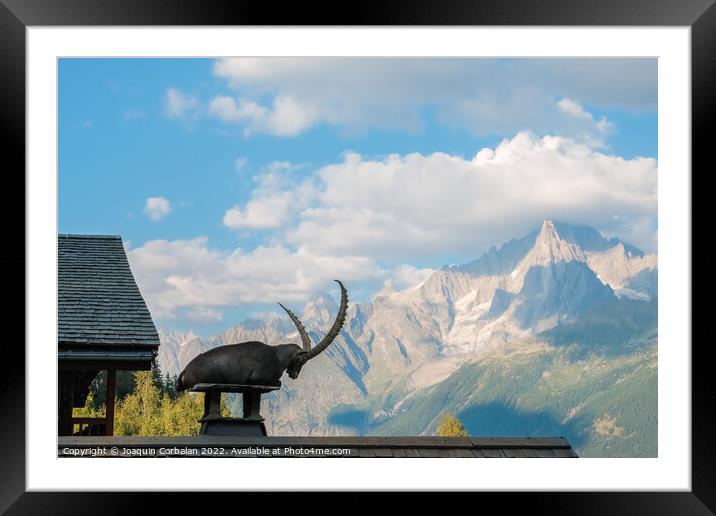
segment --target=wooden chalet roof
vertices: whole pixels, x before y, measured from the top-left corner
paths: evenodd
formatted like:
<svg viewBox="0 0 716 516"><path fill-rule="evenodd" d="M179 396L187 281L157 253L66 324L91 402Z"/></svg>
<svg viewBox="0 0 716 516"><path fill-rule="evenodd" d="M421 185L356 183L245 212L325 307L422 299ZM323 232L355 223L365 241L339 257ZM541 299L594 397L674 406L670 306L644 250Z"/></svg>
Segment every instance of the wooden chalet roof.
<svg viewBox="0 0 716 516"><path fill-rule="evenodd" d="M58 238L58 344L76 348L84 346L109 345L116 349L125 346L135 348L157 348L159 344L158 333L131 271L120 236L102 235L82 235L60 234Z"/></svg>

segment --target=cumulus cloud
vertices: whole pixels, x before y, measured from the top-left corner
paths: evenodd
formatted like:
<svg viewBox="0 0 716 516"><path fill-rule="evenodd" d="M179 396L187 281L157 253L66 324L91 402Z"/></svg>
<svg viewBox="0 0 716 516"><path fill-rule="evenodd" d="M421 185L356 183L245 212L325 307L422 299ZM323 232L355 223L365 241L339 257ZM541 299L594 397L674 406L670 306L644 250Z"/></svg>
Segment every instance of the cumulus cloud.
<svg viewBox="0 0 716 516"><path fill-rule="evenodd" d="M245 125L245 133L259 132L291 137L321 123L359 132L372 127L418 131L424 123L419 112L424 107L432 108L442 123L466 128L477 134L511 135L520 130L530 129L540 134L556 133L578 136L569 132L573 116L554 105L555 95L602 108L656 109L656 59L456 59L334 58L227 58L215 62L214 73L237 92L234 96L216 96L210 104L210 110L224 121Z"/></svg>
<svg viewBox="0 0 716 516"><path fill-rule="evenodd" d="M596 120L593 114L585 110L581 104L567 97L564 97L558 101L557 105L562 112L570 116L593 125L597 132L603 135L613 128L613 124L604 117L602 117L598 120Z"/></svg>
<svg viewBox="0 0 716 516"><path fill-rule="evenodd" d="M407 264L403 264L394 269L391 277L385 281L384 285L398 291L406 290L417 286L423 283L429 276L435 272L435 269L425 268L418 268Z"/></svg>
<svg viewBox="0 0 716 516"><path fill-rule="evenodd" d="M284 224L288 217L292 195L288 192L282 192L278 194L254 199L250 201L243 207L235 206L226 211L223 222L226 226L232 229L248 228L255 229L267 229L280 227Z"/></svg>
<svg viewBox="0 0 716 516"><path fill-rule="evenodd" d="M585 112L582 106L578 103L566 97L558 101L558 107L564 112L569 115L573 116L577 118L589 120L593 120L593 116L589 113Z"/></svg>
<svg viewBox="0 0 716 516"><path fill-rule="evenodd" d="M404 290L422 282L432 270L414 266L418 263L431 263L443 256L465 255L475 259L487 248L536 229L545 218L593 226L610 236L615 235L648 251L655 250L657 205L657 162L650 158L622 159L571 139L522 132L492 148L483 148L470 158L443 153L396 155L374 160L349 152L341 161L308 173L296 174L294 164L275 162L255 177L256 186L247 202L227 210L223 222L233 230L270 229L264 244L250 251L212 249L205 238L174 241L152 241L127 253L154 317L167 318L187 310L209 317L222 307L303 300L317 289L325 289L336 276L360 288L369 285Z"/></svg>
<svg viewBox="0 0 716 516"><path fill-rule="evenodd" d="M211 249L205 237L195 239L170 241L160 240L151 241L138 248L128 248L128 258L153 316L160 319L167 319L188 311L198 317L218 316L220 308L250 303L266 303L303 301L316 290L327 288L333 278L338 277L348 282L383 278L388 274L367 256L348 256L336 257L320 255L306 249L291 250L281 245L261 246L247 253L239 249L229 252Z"/></svg>
<svg viewBox="0 0 716 516"><path fill-rule="evenodd" d="M231 229L273 229L283 227L293 219L300 211L311 203L316 194L316 189L311 181L295 182L290 175L295 166L285 162L274 162L262 173L253 178L259 185L253 190L250 200L243 205L236 205L226 211L223 220L224 225Z"/></svg>
<svg viewBox="0 0 716 516"><path fill-rule="evenodd" d="M175 88L169 88L166 90L165 97L165 113L171 118L180 118L198 107L198 100L196 97L183 92Z"/></svg>
<svg viewBox="0 0 716 516"><path fill-rule="evenodd" d="M343 162L325 167L318 172L320 183L317 203L301 212L299 224L288 234L288 242L324 253L365 253L378 259L399 259L403 263L449 250L455 252L481 250L490 245L502 243L506 238L522 235L537 227L542 219L549 218L587 224L616 233L628 231L657 216L657 164L653 158L625 159L601 153L586 145L563 137L548 136L541 138L524 131L494 147L482 149L471 159L441 153L392 155L380 160L365 160L357 154L348 154ZM642 233L635 245L652 242L652 233Z"/></svg>
<svg viewBox="0 0 716 516"><path fill-rule="evenodd" d="M237 103L234 98L225 96L217 96L209 103L209 112L228 122L245 123L245 134L258 133L264 133L279 136L295 136L315 123L317 119L316 113L310 106L303 104L288 96L281 96L274 98L272 107L264 107L253 101L242 99Z"/></svg>
<svg viewBox="0 0 716 516"><path fill-rule="evenodd" d="M144 213L151 219L157 221L167 216L171 211L171 204L169 200L163 197L150 197L146 199L145 204Z"/></svg>

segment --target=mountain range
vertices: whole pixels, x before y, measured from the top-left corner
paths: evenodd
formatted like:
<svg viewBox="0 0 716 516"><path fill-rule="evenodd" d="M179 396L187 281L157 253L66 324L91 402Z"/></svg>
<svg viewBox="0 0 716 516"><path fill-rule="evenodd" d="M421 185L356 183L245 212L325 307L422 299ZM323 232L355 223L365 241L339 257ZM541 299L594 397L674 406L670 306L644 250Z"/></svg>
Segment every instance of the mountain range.
<svg viewBox="0 0 716 516"><path fill-rule="evenodd" d="M265 397L262 409L270 435L333 435L344 434L403 435L432 435L443 412L457 414L472 435L564 435L582 456L657 456L657 257L615 238L607 239L593 228L545 220L539 228L523 237L492 248L477 259L466 264L443 266L420 284L399 292L387 286L368 302L351 304L342 333L328 349L307 365L298 380L283 379L283 389ZM249 319L207 340L190 333L160 330L159 365L165 374L176 375L194 356L216 346L252 340L270 343L301 342L295 328L288 318ZM338 308L332 296L319 291L305 304L300 317L315 342L323 336L332 323ZM232 399L233 407L239 412L238 400Z"/></svg>

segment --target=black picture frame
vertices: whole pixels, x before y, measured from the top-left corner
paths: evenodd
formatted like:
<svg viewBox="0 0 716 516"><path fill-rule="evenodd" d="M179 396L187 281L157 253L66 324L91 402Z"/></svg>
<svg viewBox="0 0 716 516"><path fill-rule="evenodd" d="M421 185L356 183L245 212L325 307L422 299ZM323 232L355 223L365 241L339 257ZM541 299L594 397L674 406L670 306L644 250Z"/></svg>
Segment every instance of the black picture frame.
<svg viewBox="0 0 716 516"><path fill-rule="evenodd" d="M30 26L119 25L416 25L691 26L692 118L692 185L696 169L705 175L710 147L708 127L713 120L716 95L716 0L553 0L548 2L531 0L505 0L482 2L467 0L362 2L351 10L342 3L286 3L279 6L242 0L205 3L191 0L0 0L0 63L3 77L0 115L3 131L3 151L6 163L11 158L6 174L25 168L25 29ZM710 363L706 358L709 343L703 340L692 347L692 492L638 492L487 494L480 496L503 497L529 505L530 511L557 514L707 514L716 513L716 430L711 413ZM150 506L157 496L152 494L25 492L25 354L16 339L3 345L3 367L0 379L2 434L0 445L0 509L10 514L123 514ZM6 239L15 242L13 253L3 253L2 261L6 271L17 271L26 264L23 226L8 224ZM189 495L172 494L161 499L162 510L185 506ZM345 503L357 513L375 509L370 498L354 495L355 503ZM6 203L3 207L6 221L17 219L17 209ZM6 273L9 282L21 283L20 273ZM7 308L6 324L20 319ZM226 495L211 494L213 505L221 502ZM692 205L705 191L692 190ZM14 302L16 312L26 305Z"/></svg>

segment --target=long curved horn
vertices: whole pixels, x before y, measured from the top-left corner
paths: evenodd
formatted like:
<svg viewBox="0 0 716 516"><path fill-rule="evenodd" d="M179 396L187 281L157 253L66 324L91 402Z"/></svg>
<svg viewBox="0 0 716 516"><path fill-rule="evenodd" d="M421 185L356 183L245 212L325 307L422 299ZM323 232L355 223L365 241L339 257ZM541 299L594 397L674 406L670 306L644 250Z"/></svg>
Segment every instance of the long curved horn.
<svg viewBox="0 0 716 516"><path fill-rule="evenodd" d="M323 339L312 349L307 354L306 359L308 360L316 356L329 346L339 333L344 323L348 304L347 290L341 281L335 280L339 285L341 289L341 298L339 310L335 320L329 331Z"/></svg>
<svg viewBox="0 0 716 516"><path fill-rule="evenodd" d="M307 333L303 325L296 315L290 310L280 303L279 304L287 313L297 328L303 344L303 348L304 352L311 352L311 341L310 337Z"/></svg>

